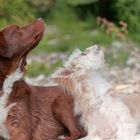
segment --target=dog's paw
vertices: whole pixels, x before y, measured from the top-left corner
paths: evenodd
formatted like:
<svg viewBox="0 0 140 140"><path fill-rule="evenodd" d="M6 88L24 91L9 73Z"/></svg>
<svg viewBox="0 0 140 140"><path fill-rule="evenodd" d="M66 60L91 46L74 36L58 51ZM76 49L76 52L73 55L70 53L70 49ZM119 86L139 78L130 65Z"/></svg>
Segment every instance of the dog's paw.
<svg viewBox="0 0 140 140"><path fill-rule="evenodd" d="M89 137L90 136L78 139L76 140L104 140L99 137L100 136Z"/></svg>
<svg viewBox="0 0 140 140"><path fill-rule="evenodd" d="M62 140L66 137L63 135L62 135L58 137L58 139L62 139Z"/></svg>

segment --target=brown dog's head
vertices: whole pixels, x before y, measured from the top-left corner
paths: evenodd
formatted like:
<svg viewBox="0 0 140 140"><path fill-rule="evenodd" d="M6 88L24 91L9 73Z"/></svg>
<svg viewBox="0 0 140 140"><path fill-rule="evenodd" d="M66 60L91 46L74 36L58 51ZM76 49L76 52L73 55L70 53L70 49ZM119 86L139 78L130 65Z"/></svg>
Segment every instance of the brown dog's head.
<svg viewBox="0 0 140 140"><path fill-rule="evenodd" d="M43 35L45 27L44 26L44 21L41 19L39 19L28 25L23 27L19 27L18 25L12 25L7 27L0 31L0 77L0 81L2 81L1 79L3 79L8 75L17 69L17 67L20 67L21 71L24 71L24 66L26 62L26 57L29 52L35 47L37 46Z"/></svg>

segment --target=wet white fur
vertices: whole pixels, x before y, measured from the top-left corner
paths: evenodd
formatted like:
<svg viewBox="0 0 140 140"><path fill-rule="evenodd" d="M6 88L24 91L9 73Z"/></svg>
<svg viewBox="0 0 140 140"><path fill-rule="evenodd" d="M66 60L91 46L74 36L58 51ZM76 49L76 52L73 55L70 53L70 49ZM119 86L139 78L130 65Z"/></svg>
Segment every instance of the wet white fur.
<svg viewBox="0 0 140 140"><path fill-rule="evenodd" d="M139 136L136 136L136 132L137 126L135 119L132 117L130 112L126 105L120 100L117 98L112 97L109 93L110 85L106 79L102 75L104 68L104 56L102 50L98 50L98 46L92 46L85 50L86 55L81 55L82 52L80 50L75 52L64 66L65 67L60 69L53 74L52 78L59 84L68 89L71 93L74 99L74 109L75 115L82 115L80 120L81 124L84 128L87 131L88 135L80 140L136 140L140 140ZM66 74L66 71L69 71L70 74Z"/></svg>
<svg viewBox="0 0 140 140"><path fill-rule="evenodd" d="M23 77L23 73L21 73L19 67L16 71L9 75L8 75L3 84L3 94L0 98L0 135L7 139L9 138L9 134L7 129L5 125L5 120L6 122L7 115L11 107L12 107L16 104L12 104L8 106L6 106L8 98L12 91L12 86L13 88L14 82L15 82L19 80Z"/></svg>

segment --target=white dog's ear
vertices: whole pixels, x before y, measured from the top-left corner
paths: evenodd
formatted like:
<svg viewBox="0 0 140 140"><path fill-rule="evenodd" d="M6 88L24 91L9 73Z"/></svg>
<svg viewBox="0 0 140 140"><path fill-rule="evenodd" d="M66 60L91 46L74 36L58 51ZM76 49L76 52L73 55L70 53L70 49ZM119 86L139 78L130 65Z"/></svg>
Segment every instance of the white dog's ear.
<svg viewBox="0 0 140 140"><path fill-rule="evenodd" d="M55 82L59 84L63 84L63 82L69 78L69 76L71 73L68 69L64 68L59 68L51 77L51 79L55 81Z"/></svg>
<svg viewBox="0 0 140 140"><path fill-rule="evenodd" d="M81 50L78 48L76 49L75 50L70 56L68 60L64 65L64 66L68 68L72 68L73 66L73 64L75 60L73 59L75 59L81 54Z"/></svg>
<svg viewBox="0 0 140 140"><path fill-rule="evenodd" d="M75 68L75 63L76 59L81 53L80 49L76 49L69 58L68 60L64 65L64 67L59 68L51 77L52 81L53 80L57 83L63 85L68 79L73 72L74 66Z"/></svg>
<svg viewBox="0 0 140 140"><path fill-rule="evenodd" d="M80 53L81 55L81 50L79 48L75 49L75 50L70 56L67 62L68 64L69 61L73 61L73 59L74 59L78 56L79 56Z"/></svg>

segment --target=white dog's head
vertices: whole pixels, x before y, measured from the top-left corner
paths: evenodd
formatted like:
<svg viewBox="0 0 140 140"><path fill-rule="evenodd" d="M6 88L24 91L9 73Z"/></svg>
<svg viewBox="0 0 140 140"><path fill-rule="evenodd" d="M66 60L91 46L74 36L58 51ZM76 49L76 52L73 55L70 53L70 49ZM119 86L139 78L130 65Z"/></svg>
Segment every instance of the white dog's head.
<svg viewBox="0 0 140 140"><path fill-rule="evenodd" d="M98 71L104 68L105 63L104 58L104 53L101 48L96 45L86 48L84 52L83 52L78 49L76 49L72 55L70 57L64 66L59 69L52 75L52 79L54 79L57 83L62 84L64 85L64 81L67 82L68 78L73 77L74 77L74 73L75 75L76 73L75 78L79 78L86 77L87 74L91 74L91 72ZM70 82L70 79L69 80Z"/></svg>
<svg viewBox="0 0 140 140"><path fill-rule="evenodd" d="M99 46L95 45L93 46L92 46L88 48L83 52L81 52L81 53L77 59L76 58L75 62L77 65L81 65L87 69L91 70L95 70L93 71L101 69L104 67L104 54L102 50Z"/></svg>
<svg viewBox="0 0 140 140"><path fill-rule="evenodd" d="M72 69L79 65L83 66L84 67L88 70L98 70L103 68L105 63L104 60L104 54L102 50L99 46L96 45L86 48L84 52L83 52L78 49L75 50L73 54L72 54L67 62L64 66L65 67L68 69Z"/></svg>

